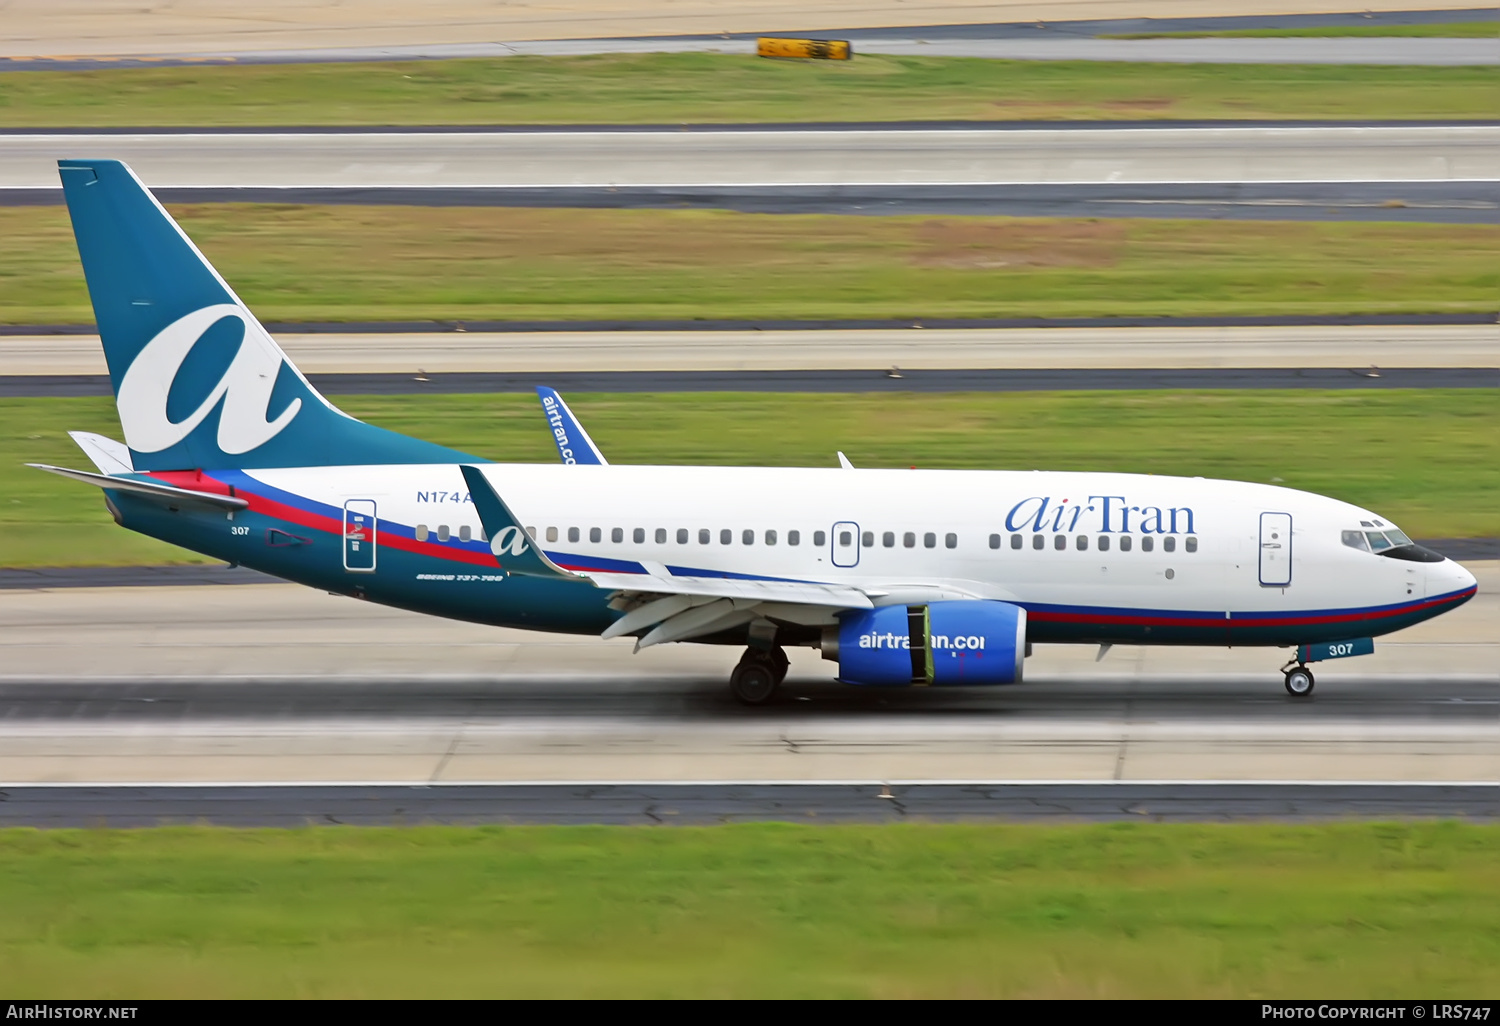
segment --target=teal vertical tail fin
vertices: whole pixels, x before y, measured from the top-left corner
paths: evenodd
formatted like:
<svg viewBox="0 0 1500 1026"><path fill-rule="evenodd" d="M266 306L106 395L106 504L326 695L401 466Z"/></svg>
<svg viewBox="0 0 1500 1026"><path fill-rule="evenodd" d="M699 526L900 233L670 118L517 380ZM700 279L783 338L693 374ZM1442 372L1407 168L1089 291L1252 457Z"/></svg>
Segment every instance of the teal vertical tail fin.
<svg viewBox="0 0 1500 1026"><path fill-rule="evenodd" d="M359 422L338 410L313 388L199 250L126 165L116 160L63 160L59 170L127 444L136 470L257 468L358 464L475 462L475 457Z"/></svg>

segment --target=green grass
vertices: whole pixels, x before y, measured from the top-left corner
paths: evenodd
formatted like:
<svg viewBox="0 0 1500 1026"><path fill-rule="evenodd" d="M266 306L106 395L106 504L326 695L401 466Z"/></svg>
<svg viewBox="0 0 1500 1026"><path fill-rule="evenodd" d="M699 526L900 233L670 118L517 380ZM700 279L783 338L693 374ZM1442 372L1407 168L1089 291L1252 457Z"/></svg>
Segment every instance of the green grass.
<svg viewBox="0 0 1500 1026"><path fill-rule="evenodd" d="M317 828L302 830L4 831L0 841L0 990L10 998L664 997L1485 998L1500 992L1500 828L1446 823L1350 825L836 826L743 825L707 828Z"/></svg>
<svg viewBox="0 0 1500 1026"><path fill-rule="evenodd" d="M174 206L183 226L262 320L399 320L1075 316L1494 311L1500 291L1500 226L1381 223L1054 219L743 214L719 211L593 210L246 205ZM0 208L0 321L11 323L88 323L92 315L65 207Z"/></svg>
<svg viewBox="0 0 1500 1026"><path fill-rule="evenodd" d="M685 123L927 120L1201 118L1493 118L1500 95L1500 67L1374 67L1318 65L1200 65L1076 62L1018 62L957 58L859 56L851 62L796 62L707 54L539 57L394 63L214 66L8 73L0 77L0 127L400 124Z"/></svg>
<svg viewBox="0 0 1500 1026"><path fill-rule="evenodd" d="M1414 537L1500 536L1500 405L1490 390L1380 392L1136 392L860 395L712 394L568 396L571 405L611 461L625 463L831 466L840 448L859 466L1120 471L1274 481L1354 502L1388 516ZM0 407L0 566L163 563L201 558L113 526L95 489L26 468L25 462L88 466L64 432L71 427L122 437L110 399L4 399ZM533 397L521 395L338 398L341 408L372 423L498 460L549 463L557 458Z"/></svg>
<svg viewBox="0 0 1500 1026"><path fill-rule="evenodd" d="M1500 38L1500 21L1482 21L1401 25L1355 25L1290 28L1241 29L1212 31L1154 32L1111 34L1100 38L1127 39L1193 38L1350 37L1431 37L1454 38Z"/></svg>

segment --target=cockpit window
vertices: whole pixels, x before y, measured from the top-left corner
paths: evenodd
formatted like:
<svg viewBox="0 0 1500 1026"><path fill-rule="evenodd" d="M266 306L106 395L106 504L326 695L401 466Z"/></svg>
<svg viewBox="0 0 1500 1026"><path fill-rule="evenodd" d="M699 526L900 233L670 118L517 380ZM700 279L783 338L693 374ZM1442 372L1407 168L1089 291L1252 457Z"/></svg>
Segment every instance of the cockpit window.
<svg viewBox="0 0 1500 1026"><path fill-rule="evenodd" d="M1415 543L1403 532L1398 529L1388 527L1382 531L1368 530L1364 531L1342 530L1342 543L1346 546L1368 552L1417 562L1440 562L1444 557Z"/></svg>

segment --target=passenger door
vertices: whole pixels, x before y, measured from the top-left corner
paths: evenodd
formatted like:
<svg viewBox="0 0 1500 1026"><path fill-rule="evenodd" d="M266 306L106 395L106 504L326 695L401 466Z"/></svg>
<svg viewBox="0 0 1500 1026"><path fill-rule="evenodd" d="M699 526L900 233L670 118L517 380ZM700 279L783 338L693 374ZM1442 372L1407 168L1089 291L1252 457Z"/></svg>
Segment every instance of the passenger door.
<svg viewBox="0 0 1500 1026"><path fill-rule="evenodd" d="M1263 587L1285 587L1290 585L1292 578L1292 518L1289 513L1263 512L1260 517L1259 581Z"/></svg>
<svg viewBox="0 0 1500 1026"><path fill-rule="evenodd" d="M853 522L835 522L832 527L830 540L831 550L831 560L834 566L847 568L857 566L860 555L860 535L859 526Z"/></svg>
<svg viewBox="0 0 1500 1026"><path fill-rule="evenodd" d="M377 521L375 500L347 500L344 506L343 544L343 565L347 572L374 572L376 568Z"/></svg>

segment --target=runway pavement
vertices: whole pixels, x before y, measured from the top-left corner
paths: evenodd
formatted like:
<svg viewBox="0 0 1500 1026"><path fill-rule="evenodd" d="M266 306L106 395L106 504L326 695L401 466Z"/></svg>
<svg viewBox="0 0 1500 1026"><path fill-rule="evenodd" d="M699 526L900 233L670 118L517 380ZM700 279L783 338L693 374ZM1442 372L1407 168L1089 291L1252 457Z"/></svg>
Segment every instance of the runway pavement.
<svg viewBox="0 0 1500 1026"><path fill-rule="evenodd" d="M1377 642L1375 656L1318 664L1318 690L1308 702L1286 696L1277 669L1286 653L1269 650L1115 648L1099 663L1092 647L1038 646L1022 686L989 690L861 690L832 684L832 665L797 649L782 700L769 708L747 710L732 703L724 683L734 651L701 646L664 646L631 656L629 643L508 631L427 618L285 585L222 588L72 589L0 592L0 780L6 783L491 782L996 781L1500 781L1500 561L1469 564L1481 581L1479 597L1453 613Z"/></svg>
<svg viewBox="0 0 1500 1026"><path fill-rule="evenodd" d="M1204 822L1437 818L1488 821L1500 820L1500 786L1489 784L1229 784L1155 783L1067 784L1022 782L748 784L567 784L375 786L24 786L0 788L0 827L140 828L167 824L209 824L237 827L298 827L310 825L520 824L702 825L750 821L773 821L818 824L856 822L1053 821Z"/></svg>
<svg viewBox="0 0 1500 1026"><path fill-rule="evenodd" d="M1093 328L787 330L783 331L589 331L276 334L278 342L304 373L427 376L466 373L505 375L626 372L667 374L808 371L884 372L893 366L912 371L1060 371L1090 369L1201 370L1222 368L1325 369L1345 373L1380 368L1500 368L1500 323L1480 324L1392 324ZM99 376L108 373L96 335L0 335L0 374L10 394L24 394L26 376ZM53 382L32 394L53 394L68 387L104 389L95 382Z"/></svg>
<svg viewBox="0 0 1500 1026"><path fill-rule="evenodd" d="M112 0L86 0L65 4L40 0L13 0L7 7L9 54L22 67L82 67L130 56L182 61L212 59L256 62L403 59L540 54L651 52L709 48L748 53L742 38L754 34L810 33L854 40L857 53L906 53L1027 59L1244 61L1318 63L1495 63L1497 55L1479 40L1387 39L1109 40L1091 36L1123 32L1363 23L1367 25L1482 19L1492 11L1458 12L1416 0L1404 0L1393 14L1347 14L1344 0L1300 0L1294 7L1257 0L1230 4L1221 0L1095 0L1000 4L969 0L908 4L862 0L827 0L811 6L779 0L751 0L624 3L609 1L492 4L479 0L451 0L417 7L374 0L351 4L320 0L287 5L264 0L236 6L232 18L203 0L151 6ZM1011 20L997 24L974 23L997 15Z"/></svg>
<svg viewBox="0 0 1500 1026"><path fill-rule="evenodd" d="M849 370L767 371L637 371L501 373L460 372L312 374L308 379L325 396L360 395L426 395L530 393L540 385L577 393L766 392L789 393L930 393L1189 389L1310 389L1369 390L1500 387L1500 369L1475 367L1431 368L1347 368L1076 369L1057 370L1013 369L916 370L896 368ZM0 378L0 398L112 396L112 387L106 375L25 375Z"/></svg>
<svg viewBox="0 0 1500 1026"><path fill-rule="evenodd" d="M1277 183L1189 185L1060 185L753 187L584 187L198 188L166 188L152 190L162 203L294 203L298 204L633 209L709 209L771 214L911 215L1126 218L1160 218L1482 224L1500 224L1500 197L1493 182L1408 182L1404 183ZM65 199L57 188L0 188L0 206L62 205Z"/></svg>
<svg viewBox="0 0 1500 1026"><path fill-rule="evenodd" d="M1383 123L1365 126L1262 125L1247 127L1005 128L786 130L397 131L313 131L114 133L7 133L0 148L0 188L60 188L56 168L58 158L109 157L126 160L152 188L583 188L817 188L859 186L1092 185L1135 186L1154 183L1500 182L1500 125L1405 125Z"/></svg>
<svg viewBox="0 0 1500 1026"><path fill-rule="evenodd" d="M1050 34L1042 38L957 38L941 35L875 35L839 30L817 33L846 40L857 57L863 55L971 58L1017 61L1074 61L1264 65L1487 66L1500 64L1500 50L1491 39L1453 38L1197 38L1107 39ZM196 52L176 62L153 60L149 63L195 63L214 62L263 64L433 60L530 56L563 57L611 54L708 53L755 57L754 39L665 37L649 38L483 42L439 44L397 44L367 47L336 46L305 49ZM0 64L0 70L78 70L116 63L70 57L60 61L22 57Z"/></svg>

